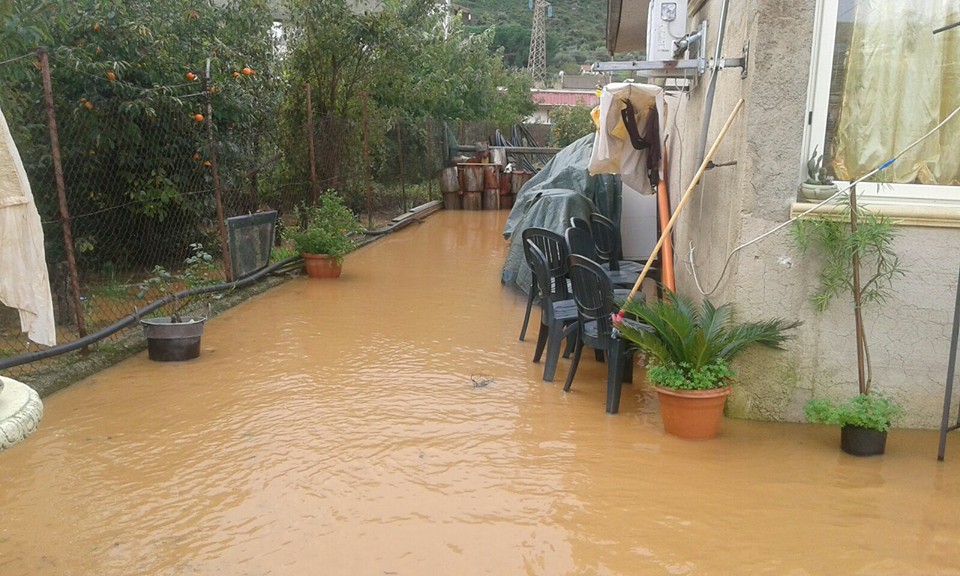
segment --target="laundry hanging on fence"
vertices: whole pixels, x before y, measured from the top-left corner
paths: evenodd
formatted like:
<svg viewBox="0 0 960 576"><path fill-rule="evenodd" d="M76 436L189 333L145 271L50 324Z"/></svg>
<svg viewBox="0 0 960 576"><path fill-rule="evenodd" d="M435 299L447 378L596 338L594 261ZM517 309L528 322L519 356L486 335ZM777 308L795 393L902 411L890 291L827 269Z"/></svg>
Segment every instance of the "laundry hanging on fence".
<svg viewBox="0 0 960 576"><path fill-rule="evenodd" d="M0 109L0 302L19 311L21 329L31 341L51 347L56 344L56 336L53 306L45 257L43 232L40 218L21 159L3 114Z"/></svg>
<svg viewBox="0 0 960 576"><path fill-rule="evenodd" d="M594 113L594 119L598 129L596 140L588 168L591 174L620 174L624 184L644 194L653 194L661 177L661 161L666 119L666 107L662 88L653 85L626 83L612 83L604 87L600 96L600 103Z"/></svg>

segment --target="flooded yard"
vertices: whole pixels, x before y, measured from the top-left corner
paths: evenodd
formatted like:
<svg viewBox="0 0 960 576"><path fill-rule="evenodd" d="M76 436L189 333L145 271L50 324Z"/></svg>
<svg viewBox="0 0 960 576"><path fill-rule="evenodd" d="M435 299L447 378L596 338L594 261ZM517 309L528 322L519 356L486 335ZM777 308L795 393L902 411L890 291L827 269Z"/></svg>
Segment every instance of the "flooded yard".
<svg viewBox="0 0 960 576"><path fill-rule="evenodd" d="M507 246L500 235L507 212L443 212L349 255L340 281L294 280L209 321L199 359L183 364L150 363L144 353L45 399L45 418L36 434L0 456L0 575L428 575L432 574L629 575L960 575L960 435L952 433L945 463L936 462L937 432L895 430L881 458L857 459L840 453L836 428L726 420L718 440L691 443L663 435L652 396L645 391L641 369L625 391L619 416L605 414L605 368L585 355L570 395L561 391L568 363L563 360L554 383L541 382L541 366L532 363L536 329L517 342L525 296L498 281Z"/></svg>

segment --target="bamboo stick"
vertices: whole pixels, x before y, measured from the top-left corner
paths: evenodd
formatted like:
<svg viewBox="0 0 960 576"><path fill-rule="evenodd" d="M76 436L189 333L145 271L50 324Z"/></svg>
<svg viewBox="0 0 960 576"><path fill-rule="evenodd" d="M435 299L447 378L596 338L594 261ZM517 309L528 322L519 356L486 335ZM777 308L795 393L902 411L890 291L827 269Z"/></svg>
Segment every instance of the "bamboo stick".
<svg viewBox="0 0 960 576"><path fill-rule="evenodd" d="M701 164L667 224L662 231L660 237L640 275L624 304L624 306L634 298L651 267L657 254L660 250L673 227L679 215L686 204L690 199L695 188L720 144L743 105L745 101L741 98L737 103Z"/></svg>

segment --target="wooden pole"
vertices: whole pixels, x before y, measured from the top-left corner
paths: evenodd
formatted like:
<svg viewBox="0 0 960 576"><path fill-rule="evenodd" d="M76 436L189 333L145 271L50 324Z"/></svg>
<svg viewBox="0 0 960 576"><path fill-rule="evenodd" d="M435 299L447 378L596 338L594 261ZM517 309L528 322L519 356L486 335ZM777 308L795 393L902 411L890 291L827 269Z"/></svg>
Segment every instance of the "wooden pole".
<svg viewBox="0 0 960 576"><path fill-rule="evenodd" d="M205 119L212 176L212 183L215 197L217 222L226 280L230 282L234 280L228 243L220 180L218 171L217 148L214 134L212 105L208 85L210 78L210 61L208 58L206 71L202 78L202 89L205 95Z"/></svg>
<svg viewBox="0 0 960 576"><path fill-rule="evenodd" d="M403 146L402 141L402 118L398 116L397 121L398 158L399 160L399 176L401 189L402 209L405 213L407 209L407 203L405 191L404 172Z"/></svg>
<svg viewBox="0 0 960 576"><path fill-rule="evenodd" d="M657 255L673 227L679 215L686 204L690 199L694 190L706 168L743 105L745 101L740 98L721 130L717 138L703 160L700 167L694 176L673 214L661 233L660 237L640 275L624 304L631 301L639 290L642 282L646 277Z"/></svg>
<svg viewBox="0 0 960 576"><path fill-rule="evenodd" d="M372 190L370 185L369 162L368 130L367 107L367 96L365 92L361 92L362 123L363 133L363 167L366 197L368 222L368 228L372 228L373 224L373 205Z"/></svg>
<svg viewBox="0 0 960 576"><path fill-rule="evenodd" d="M75 255L71 219L67 202L54 104L48 54L46 50L41 48L39 52L41 67L44 96L44 104L46 112L50 137L52 160L58 199L59 211L71 289L71 299L74 309L79 338L86 336L86 329L80 297L80 288L78 270Z"/></svg>
<svg viewBox="0 0 960 576"><path fill-rule="evenodd" d="M318 200L318 186L316 172L315 142L314 141L315 133L313 121L312 95L311 88L311 83L305 84L306 92L307 137L308 141L309 157L309 171L311 186L311 193L312 205L316 207Z"/></svg>
<svg viewBox="0 0 960 576"><path fill-rule="evenodd" d="M869 383L866 376L865 367L865 338L862 315L862 306L859 251L854 248L852 255L852 273L853 291L858 363L857 362L858 374L859 394L865 394L869 393ZM856 187L854 184L849 191L850 217L850 223L851 235L856 236L857 232L857 218Z"/></svg>

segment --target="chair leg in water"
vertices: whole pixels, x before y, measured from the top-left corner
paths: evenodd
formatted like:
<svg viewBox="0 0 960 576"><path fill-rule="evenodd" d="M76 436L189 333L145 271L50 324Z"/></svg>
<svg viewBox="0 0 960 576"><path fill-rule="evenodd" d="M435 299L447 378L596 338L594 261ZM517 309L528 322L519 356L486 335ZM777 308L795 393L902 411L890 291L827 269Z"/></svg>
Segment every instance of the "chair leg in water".
<svg viewBox="0 0 960 576"><path fill-rule="evenodd" d="M524 341L526 331L528 326L536 291L536 281L534 278L534 284L531 288L528 296L524 318L519 337L519 341Z"/></svg>
<svg viewBox="0 0 960 576"><path fill-rule="evenodd" d="M572 384L580 359L583 347L583 342L579 338L576 343L573 358L568 373L564 388L564 392L569 392L571 388Z"/></svg>

